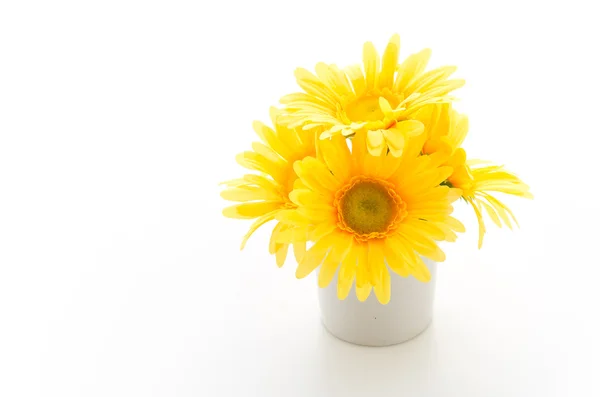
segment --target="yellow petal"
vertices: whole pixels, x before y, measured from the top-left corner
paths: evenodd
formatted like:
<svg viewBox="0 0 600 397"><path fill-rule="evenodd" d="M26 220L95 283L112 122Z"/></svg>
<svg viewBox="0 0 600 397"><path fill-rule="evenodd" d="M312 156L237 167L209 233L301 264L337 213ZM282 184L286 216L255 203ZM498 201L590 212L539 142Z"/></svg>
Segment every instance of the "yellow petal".
<svg viewBox="0 0 600 397"><path fill-rule="evenodd" d="M386 156L383 154L375 156L369 154L364 157L363 169L362 174L366 176L371 176L378 177L381 175L381 171L383 166L383 161ZM385 148L385 145L381 146Z"/></svg>
<svg viewBox="0 0 600 397"><path fill-rule="evenodd" d="M274 219L275 211L262 216L262 217L258 218L251 226L249 230L243 238L241 243L240 250L243 250L248 240L251 236L259 227L268 222Z"/></svg>
<svg viewBox="0 0 600 397"><path fill-rule="evenodd" d="M279 188L276 182L270 179L260 175L250 174L246 174L243 178L246 184L252 184L276 194L280 195Z"/></svg>
<svg viewBox="0 0 600 397"><path fill-rule="evenodd" d="M293 249L295 258L298 263L302 261L303 258L306 253L306 243L304 242L298 242L293 244Z"/></svg>
<svg viewBox="0 0 600 397"><path fill-rule="evenodd" d="M370 155L375 156L380 156L385 148L385 142L383 134L381 130L369 130L367 134L367 147Z"/></svg>
<svg viewBox="0 0 600 397"><path fill-rule="evenodd" d="M450 130L448 135L449 141L453 148L457 148L461 146L463 142L466 137L469 127L469 121L466 115L459 114L458 112L453 112L451 116L452 120L451 125L453 126Z"/></svg>
<svg viewBox="0 0 600 397"><path fill-rule="evenodd" d="M384 130L383 132L386 142L387 140L388 147L392 156L396 157L400 157L403 152L405 141L405 136L398 129L392 128L393 129Z"/></svg>
<svg viewBox="0 0 600 397"><path fill-rule="evenodd" d="M377 284L374 288L376 296L380 304L386 305L390 301L391 297L391 280L390 275L386 267L385 269L384 267L382 275L381 282Z"/></svg>
<svg viewBox="0 0 600 397"><path fill-rule="evenodd" d="M296 205L306 207L318 209L328 210L332 208L332 204L328 202L327 197L317 193L311 190L305 189L294 189L289 195L290 200Z"/></svg>
<svg viewBox="0 0 600 397"><path fill-rule="evenodd" d="M411 81L422 73L426 66L431 55L431 49L425 49L420 52L409 56L398 68L398 72L394 86L394 90L402 92Z"/></svg>
<svg viewBox="0 0 600 397"><path fill-rule="evenodd" d="M366 79L366 84L368 90L375 87L377 83L378 72L379 66L379 56L372 42L368 42L364 44L363 51L363 61Z"/></svg>
<svg viewBox="0 0 600 397"><path fill-rule="evenodd" d="M309 241L309 227L303 226L290 226L280 222L281 225L285 225L287 228L283 230L280 230L274 238L277 243L284 243L288 244L299 243L304 243Z"/></svg>
<svg viewBox="0 0 600 397"><path fill-rule="evenodd" d="M324 288L331 282L340 264L347 254L351 246L352 239L349 235L344 242L341 238L339 243L333 246L319 271L318 282L319 287Z"/></svg>
<svg viewBox="0 0 600 397"><path fill-rule="evenodd" d="M339 242L339 236L335 233L330 233L330 234L320 239L307 251L302 260L298 265L296 272L296 277L300 279L305 277L318 267L319 267L332 246Z"/></svg>
<svg viewBox="0 0 600 397"><path fill-rule="evenodd" d="M385 267L384 262L384 256L383 245L380 241L376 240L370 240L368 244L369 249L368 252L368 259L367 264L369 269L370 279L371 284L376 286L380 284L382 279Z"/></svg>
<svg viewBox="0 0 600 397"><path fill-rule="evenodd" d="M488 204L481 200L479 201L488 214L489 216L496 225L501 228L502 224L498 215L492 207Z"/></svg>
<svg viewBox="0 0 600 397"><path fill-rule="evenodd" d="M479 227L479 231L478 248L481 249L483 241L484 233L485 235L486 229L483 221L483 217L482 214L480 210L477 206L471 199L467 199L467 200L474 210L476 215Z"/></svg>
<svg viewBox="0 0 600 397"><path fill-rule="evenodd" d="M258 121L254 121L253 128L262 141L283 157L289 159L294 155L294 150L286 146L282 141L277 138L277 136L273 130L262 123Z"/></svg>
<svg viewBox="0 0 600 397"><path fill-rule="evenodd" d="M503 206L505 206L492 196L484 193L482 194L485 198L489 202L499 215L507 226L512 230L512 225L509 217L508 214L503 207Z"/></svg>
<svg viewBox="0 0 600 397"><path fill-rule="evenodd" d="M360 65L352 65L352 66L345 68L344 71L350 80L352 84L356 96L360 96L365 92L366 88L366 84L364 75L361 69Z"/></svg>
<svg viewBox="0 0 600 397"><path fill-rule="evenodd" d="M445 66L430 71L423 74L418 78L414 79L409 86L406 87L405 92L409 93L416 92L425 92L432 89L436 84L447 79L451 74L455 72L457 68L454 66Z"/></svg>
<svg viewBox="0 0 600 397"><path fill-rule="evenodd" d="M345 181L350 177L351 165L352 160L350 151L347 144L347 140L342 136L337 136L333 137L329 140L320 141L320 147L323 158L329 169L339 181Z"/></svg>
<svg viewBox="0 0 600 397"><path fill-rule="evenodd" d="M356 295L359 301L364 302L368 298L370 294L372 289L371 285L368 283L361 287L356 286Z"/></svg>
<svg viewBox="0 0 600 397"><path fill-rule="evenodd" d="M396 34L392 36L392 37L383 55L382 60L382 66L378 84L379 88L389 87L391 88L396 70L400 47L400 36Z"/></svg>
<svg viewBox="0 0 600 397"><path fill-rule="evenodd" d="M463 191L460 189L456 188L452 188L448 190L448 199L451 204L463 196Z"/></svg>
<svg viewBox="0 0 600 397"><path fill-rule="evenodd" d="M354 246L354 251L356 254L357 259L356 274L356 287L360 288L368 284L370 285L370 277L368 271L368 245L365 243L359 243Z"/></svg>
<svg viewBox="0 0 600 397"><path fill-rule="evenodd" d="M359 132L351 139L352 151L352 155L353 165L352 170L353 174L358 174L362 173L364 161L364 159L368 152L366 142L367 137L367 133L363 132Z"/></svg>
<svg viewBox="0 0 600 397"><path fill-rule="evenodd" d="M354 277L345 279L340 279L338 280L337 289L337 295L339 300L343 300L347 298L352 287L354 279Z"/></svg>
<svg viewBox="0 0 600 397"><path fill-rule="evenodd" d="M414 277L418 280L424 282L429 282L431 279L431 274L429 270L423 261L419 256L416 256L416 259L414 263L415 266L411 268L411 272Z"/></svg>
<svg viewBox="0 0 600 397"><path fill-rule="evenodd" d="M253 142L252 147L253 151L267 159L270 162L277 165L277 166L282 167L287 166L287 164L274 150L260 142Z"/></svg>
<svg viewBox="0 0 600 397"><path fill-rule="evenodd" d="M296 226L310 225L310 220L306 217L302 215L299 211L294 209L288 210L282 210L278 211L275 218L279 221L289 225Z"/></svg>
<svg viewBox="0 0 600 397"><path fill-rule="evenodd" d="M440 101L444 101L448 102L454 99L446 96L449 92L453 91L465 85L465 80L461 79L451 79L437 84L424 93L418 100L411 104L413 106L418 105L424 106L430 103L439 103Z"/></svg>
<svg viewBox="0 0 600 397"><path fill-rule="evenodd" d="M240 186L240 187L223 190L220 194L223 199L230 201L238 201L240 202L266 200L264 201L284 201L280 194L275 193L269 190L266 190L260 187L254 186Z"/></svg>
<svg viewBox="0 0 600 397"><path fill-rule="evenodd" d="M341 182L337 180L331 175L331 173L325 164L312 157L307 157L302 160L294 163L294 169L296 173L301 179L303 183L315 192L327 195L337 190Z"/></svg>
<svg viewBox="0 0 600 397"><path fill-rule="evenodd" d="M409 230L414 233L417 233L429 239L440 241L444 239L444 233L435 223L420 219L408 219L404 221L403 230Z"/></svg>
<svg viewBox="0 0 600 397"><path fill-rule="evenodd" d="M409 273L413 275L416 279L423 282L427 282L431 279L431 275L428 268L424 263L420 256L416 254L412 247L412 242L409 242L405 237L398 236L397 238L401 241L403 246L407 248L403 252L407 257L407 262Z"/></svg>
<svg viewBox="0 0 600 397"><path fill-rule="evenodd" d="M345 96L351 93L351 89L345 77L338 68L334 65L328 65L320 61L316 66L315 70L319 79L334 91L340 94Z"/></svg>
<svg viewBox="0 0 600 397"><path fill-rule="evenodd" d="M280 244L276 251L276 262L278 267L282 267L284 265L286 257L287 257L288 247L290 247L286 244Z"/></svg>
<svg viewBox="0 0 600 397"><path fill-rule="evenodd" d="M394 156L395 155L388 155L382 156L381 163L381 168L379 171L378 175L381 179L386 180L390 179L397 171L402 164L402 159Z"/></svg>
<svg viewBox="0 0 600 397"><path fill-rule="evenodd" d="M247 151L236 155L236 161L243 167L265 173L269 175L278 181L283 181L285 176L285 163L282 161L274 162L255 152Z"/></svg>
<svg viewBox="0 0 600 397"><path fill-rule="evenodd" d="M357 261L357 253L354 247L353 240L351 240L351 245L345 257L343 258L339 273L338 274L338 282L337 291L338 299L343 300L347 297L352 286L355 277Z"/></svg>
<svg viewBox="0 0 600 397"><path fill-rule="evenodd" d="M278 248L281 244L283 242L277 240L280 238L281 233L288 231L290 229L286 225L280 222L278 222L273 229L270 237L269 244L269 253L272 254L276 254L276 252Z"/></svg>
<svg viewBox="0 0 600 397"><path fill-rule="evenodd" d="M297 208L298 213L304 217L308 219L309 222L313 224L330 223L336 223L337 221L336 211L332 207L326 210L322 209L311 208L306 206L301 207Z"/></svg>
<svg viewBox="0 0 600 397"><path fill-rule="evenodd" d="M423 123L417 120L408 120L397 123L394 128L407 138L418 136L423 133L424 129Z"/></svg>
<svg viewBox="0 0 600 397"><path fill-rule="evenodd" d="M424 247L419 245L415 245L415 249L422 255L434 261L439 262L443 262L446 260L446 256L444 252L437 245L434 247Z"/></svg>
<svg viewBox="0 0 600 397"><path fill-rule="evenodd" d="M391 237L385 240L384 247L383 246L385 258L388 265L394 272L403 277L408 277L409 274L406 260L407 256L404 252L405 248L403 245L402 241L393 237Z"/></svg>
<svg viewBox="0 0 600 397"><path fill-rule="evenodd" d="M424 256L434 261L439 262L444 262L446 258L445 253L441 250L437 244L429 240L423 240L421 241L411 241L412 245L411 249L416 250L419 254ZM428 241L427 244L423 242Z"/></svg>
<svg viewBox="0 0 600 397"><path fill-rule="evenodd" d="M335 106L339 101L338 95L330 88L319 79L306 69L300 68L296 68L295 74L298 85L306 92L311 95L313 95L325 102L333 106Z"/></svg>
<svg viewBox="0 0 600 397"><path fill-rule="evenodd" d="M388 116L393 114L393 110L390 104L385 97L381 96L383 97L379 97L379 105L380 109L384 115Z"/></svg>
<svg viewBox="0 0 600 397"><path fill-rule="evenodd" d="M252 202L234 205L223 209L223 215L226 217L240 219L253 219L279 209L281 208L281 202L273 202L265 201L263 202Z"/></svg>
<svg viewBox="0 0 600 397"><path fill-rule="evenodd" d="M465 231L465 226L457 219L453 217L449 216L445 222L448 226L449 226L454 230L458 232L464 233L466 230Z"/></svg>
<svg viewBox="0 0 600 397"><path fill-rule="evenodd" d="M310 237L311 240L318 240L325 236L329 234L333 231L337 229L337 228L336 224L323 222L323 223L318 224L312 231Z"/></svg>

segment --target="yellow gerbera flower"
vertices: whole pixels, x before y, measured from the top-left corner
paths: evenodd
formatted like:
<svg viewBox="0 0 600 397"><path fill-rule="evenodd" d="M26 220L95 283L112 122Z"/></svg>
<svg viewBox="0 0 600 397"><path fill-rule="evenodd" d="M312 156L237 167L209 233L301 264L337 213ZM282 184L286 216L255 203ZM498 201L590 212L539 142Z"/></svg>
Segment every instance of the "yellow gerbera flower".
<svg viewBox="0 0 600 397"><path fill-rule="evenodd" d="M281 233L280 238L287 242L305 241L308 237L314 244L299 261L296 276L303 279L320 265L318 282L320 287L325 287L331 282L338 268L338 298L345 299L356 279L356 295L360 301L366 300L373 288L380 303L385 304L390 300L390 276L388 268L405 278L411 274L420 281L429 281L431 276L420 255L442 262L446 258L435 241L455 241L455 231L464 232L462 223L450 216L452 209L451 202L459 197L452 189L439 185L452 173L452 167L436 167L427 156L420 156L420 147L408 143L400 157L383 154L373 155L368 152L365 133L358 133L352 141L352 151L342 136L319 142L320 159L309 157L295 163L294 168L300 179L289 198L299 208L279 212L275 218L294 227Z"/></svg>
<svg viewBox="0 0 600 397"><path fill-rule="evenodd" d="M223 183L229 187L220 193L224 199L242 203L224 208L223 213L226 217L242 219L256 219L243 239L241 246L242 250L250 236L262 225L274 219L278 212L297 207L294 203L289 200L289 193L293 190L294 182L298 179L293 167L294 161L315 155L315 139L314 134L309 134L304 131L289 129L277 124L277 119L280 114L276 109L271 108L271 116L274 130L255 120L253 127L263 143L255 142L251 145L254 150L241 153L236 157L237 162L245 168L260 172L262 175L248 174L239 179L233 180ZM289 244L277 241L278 234L289 229L289 225L278 222L273 229L269 245L269 252L276 255L276 263L280 268L284 263L288 252ZM297 260L301 259L305 251L305 242L297 242L293 246Z"/></svg>
<svg viewBox="0 0 600 397"><path fill-rule="evenodd" d="M386 146L395 157L400 155L405 142L409 137L420 134L423 130L423 125L413 117L416 111L428 104L449 101L448 93L462 86L465 82L459 79L447 80L456 68L452 66L441 67L427 72L425 70L431 52L428 48L408 57L402 64L398 65L400 42L399 35L393 35L382 57L381 66L378 53L371 42L365 43L363 51L363 71L358 64L341 70L335 65L320 63L316 64L316 76L305 69L299 68L295 73L298 84L305 92L288 95L281 99L286 113L280 121L294 127L303 126L303 129L324 128L320 136L323 139L339 134L348 137L359 131L367 131L367 146L370 153L375 156L383 152Z"/></svg>
<svg viewBox="0 0 600 397"><path fill-rule="evenodd" d="M467 160L466 152L461 146L468 131L468 120L466 116L458 113L448 104L441 104L422 109L417 116L426 124L426 133L416 139L424 141L422 153L429 156L436 164L451 166L454 171L443 184L450 187L460 189L462 198L472 206L477 217L479 228L479 238L478 245L481 249L486 228L482 217L485 211L495 224L500 228L503 222L512 229L510 218L518 227L518 222L510 209L489 192L498 192L525 198L533 198L528 186L514 174L505 170L503 166L493 165L488 162L479 160Z"/></svg>

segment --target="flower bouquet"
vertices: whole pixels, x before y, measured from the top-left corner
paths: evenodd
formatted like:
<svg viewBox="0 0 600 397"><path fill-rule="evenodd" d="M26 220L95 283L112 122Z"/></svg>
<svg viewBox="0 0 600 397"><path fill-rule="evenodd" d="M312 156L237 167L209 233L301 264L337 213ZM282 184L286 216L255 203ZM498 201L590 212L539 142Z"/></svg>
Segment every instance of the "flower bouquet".
<svg viewBox="0 0 600 397"><path fill-rule="evenodd" d="M468 118L453 109L451 92L463 86L464 80L450 78L456 68L448 66L426 71L430 50L426 49L399 62L400 38L394 34L381 57L370 41L363 47L363 64L340 68L333 64L317 63L315 73L299 68L294 74L302 91L281 97L281 108L271 108L271 126L255 121L254 129L261 142L253 142L252 149L236 156L237 163L253 172L225 183L222 198L240 203L224 208L225 217L255 220L242 241L242 248L254 231L273 220L268 248L280 268L284 263L291 245L297 265L296 276L302 279L318 269L318 284L323 290L320 299L324 325L337 336L355 343L377 345L397 343L415 336L427 327L431 319L435 264L446 260L438 242L454 242L465 227L452 214L454 205L460 201L472 207L478 222L480 248L486 231L484 216L500 227L504 224L510 228L517 222L511 210L493 194L497 192L531 199L528 186L501 166L469 158L462 146L468 131Z"/></svg>

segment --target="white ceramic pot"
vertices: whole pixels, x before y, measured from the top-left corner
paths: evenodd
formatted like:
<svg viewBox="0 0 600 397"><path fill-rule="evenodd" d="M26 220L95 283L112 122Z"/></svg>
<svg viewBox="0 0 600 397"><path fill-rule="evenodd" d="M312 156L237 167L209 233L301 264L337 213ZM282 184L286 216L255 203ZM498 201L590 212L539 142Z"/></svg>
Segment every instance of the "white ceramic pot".
<svg viewBox="0 0 600 397"><path fill-rule="evenodd" d="M354 344L370 346L386 346L401 343L414 338L426 329L432 320L437 264L429 259L423 258L431 273L431 280L427 283L420 282L413 277L403 278L390 271L391 281L391 301L386 305L380 304L373 291L365 302L358 301L353 288L347 298L342 301L337 298L337 275L327 288L319 288L319 302L321 310L323 324L329 332L338 338Z"/></svg>

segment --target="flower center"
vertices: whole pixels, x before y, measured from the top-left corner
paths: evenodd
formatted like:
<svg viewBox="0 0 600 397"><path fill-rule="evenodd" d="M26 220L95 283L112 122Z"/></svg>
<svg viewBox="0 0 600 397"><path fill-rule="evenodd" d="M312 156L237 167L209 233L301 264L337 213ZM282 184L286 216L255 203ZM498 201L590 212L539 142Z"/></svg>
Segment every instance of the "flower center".
<svg viewBox="0 0 600 397"><path fill-rule="evenodd" d="M361 97L357 98L343 106L343 109L348 119L353 122L363 122L384 121L385 116L380 107L379 98L382 97L386 99L392 108L396 108L401 101L402 97L387 90L382 91L384 92L377 91L368 93Z"/></svg>
<svg viewBox="0 0 600 397"><path fill-rule="evenodd" d="M376 121L384 119L384 115L379 106L379 96L367 96L359 98L353 102L349 103L345 109L347 117L352 121L356 122L365 121Z"/></svg>
<svg viewBox="0 0 600 397"><path fill-rule="evenodd" d="M406 216L406 205L395 192L391 184L380 180L360 176L354 178L342 189L336 194L335 205L338 211L338 227L352 233L361 240L384 237L396 228L398 222Z"/></svg>

